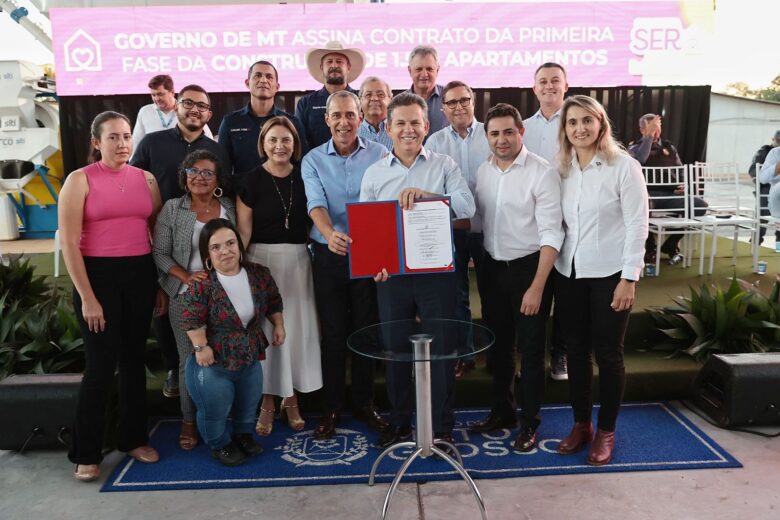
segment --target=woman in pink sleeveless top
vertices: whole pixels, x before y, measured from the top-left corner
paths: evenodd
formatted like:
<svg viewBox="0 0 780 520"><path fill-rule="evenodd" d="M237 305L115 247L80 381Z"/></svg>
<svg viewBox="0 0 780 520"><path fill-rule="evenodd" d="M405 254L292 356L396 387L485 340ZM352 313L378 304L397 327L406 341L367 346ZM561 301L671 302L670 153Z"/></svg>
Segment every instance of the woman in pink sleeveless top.
<svg viewBox="0 0 780 520"><path fill-rule="evenodd" d="M80 389L71 445L68 456L76 465L75 478L84 482L99 478L107 399L114 381L114 371L118 368L119 423L117 430L117 448L141 462L150 463L159 460L157 452L148 445L144 353L147 333L154 308L166 305L163 298L155 299L157 293L156 272L151 253L150 230L161 205L158 186L152 174L127 164L132 152L131 126L127 116L114 112L102 112L93 121L91 127L90 164L71 173L64 184L59 199L59 226L63 256L74 287L73 299L85 346L85 369Z"/></svg>

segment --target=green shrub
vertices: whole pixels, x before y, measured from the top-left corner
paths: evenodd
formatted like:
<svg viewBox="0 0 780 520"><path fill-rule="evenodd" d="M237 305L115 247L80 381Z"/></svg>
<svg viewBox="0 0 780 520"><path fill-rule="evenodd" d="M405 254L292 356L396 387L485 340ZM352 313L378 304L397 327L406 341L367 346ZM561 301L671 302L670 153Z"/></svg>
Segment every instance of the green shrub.
<svg viewBox="0 0 780 520"><path fill-rule="evenodd" d="M5 265L0 264L0 379L12 374L77 372L83 370L83 340L69 299L58 286L48 287L45 277L34 275L34 266L27 259L23 261L12 259Z"/></svg>
<svg viewBox="0 0 780 520"><path fill-rule="evenodd" d="M712 354L729 353L764 352L777 349L780 338L780 305L778 301L779 288L776 281L770 297L764 296L749 284L740 285L740 281L734 276L726 292L715 284L711 289L704 283L698 292L692 288L690 297L674 297L675 306L647 309L662 336L662 341L652 348L671 352L670 357L685 354L703 363Z"/></svg>

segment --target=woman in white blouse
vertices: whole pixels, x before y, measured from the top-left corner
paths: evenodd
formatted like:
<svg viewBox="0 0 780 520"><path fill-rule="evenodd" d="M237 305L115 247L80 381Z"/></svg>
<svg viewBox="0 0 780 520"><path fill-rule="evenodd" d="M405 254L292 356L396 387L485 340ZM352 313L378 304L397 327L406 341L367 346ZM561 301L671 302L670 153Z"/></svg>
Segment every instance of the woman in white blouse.
<svg viewBox="0 0 780 520"><path fill-rule="evenodd" d="M648 198L640 166L613 138L609 120L602 105L590 97L577 95L568 98L563 105L559 137L560 149L557 164L562 180L562 204L565 232L565 241L555 263L555 311L566 326L570 391L575 423L571 433L559 444L558 453L575 454L592 441L588 456L588 464L603 465L611 461L614 444L614 433L625 384L623 341L635 295L635 285L643 266L644 243L648 232ZM591 351L599 367L600 406L597 432L593 437L591 388L592 376Z"/></svg>

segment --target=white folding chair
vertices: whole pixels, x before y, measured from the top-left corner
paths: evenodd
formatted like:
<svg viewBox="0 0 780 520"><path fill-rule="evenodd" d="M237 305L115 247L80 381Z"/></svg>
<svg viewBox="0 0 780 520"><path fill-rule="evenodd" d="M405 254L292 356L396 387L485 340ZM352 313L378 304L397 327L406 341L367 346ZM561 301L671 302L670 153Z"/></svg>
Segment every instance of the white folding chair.
<svg viewBox="0 0 780 520"><path fill-rule="evenodd" d="M683 266L688 268L691 264L693 247L690 238L699 237L699 275L703 274L704 251L704 227L703 223L693 218L693 201L690 195L690 184L688 176L688 165L667 167L642 167L649 194L649 232L656 235L655 270L656 277L660 274L661 245L666 235L673 234L683 235Z"/></svg>
<svg viewBox="0 0 780 520"><path fill-rule="evenodd" d="M712 274L714 266L714 260L717 250L717 240L719 232L724 228L733 230L732 247L732 265L736 265L736 255L740 232L746 232L754 236L758 228L758 220L754 203L750 202L746 193L742 193L744 187L740 184L740 177L737 163L708 163L699 162L690 166L691 188L691 197L699 196L705 198L708 203L707 213L703 216L693 218L703 223L705 232L711 232L711 247L708 274Z"/></svg>

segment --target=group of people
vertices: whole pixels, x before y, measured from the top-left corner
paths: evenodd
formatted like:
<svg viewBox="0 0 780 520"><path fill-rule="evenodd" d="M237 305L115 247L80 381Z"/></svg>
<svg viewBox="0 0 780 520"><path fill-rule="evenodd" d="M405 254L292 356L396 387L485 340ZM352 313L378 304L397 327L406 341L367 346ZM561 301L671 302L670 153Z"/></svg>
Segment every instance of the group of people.
<svg viewBox="0 0 780 520"><path fill-rule="evenodd" d="M518 426L514 449L523 453L535 449L545 382L546 325L554 299L553 376L569 379L575 424L557 451L569 455L590 444L589 463L609 464L624 384L623 339L643 262L649 202L640 166L614 139L604 107L588 96L569 96L564 67L546 62L535 72L533 88L542 108L524 121L516 108L501 102L476 121L474 91L462 80L438 85L438 56L434 47L417 46L408 57L412 88L394 96L387 82L370 75L356 91L348 85L364 71L364 53L333 42L307 53L308 70L324 87L300 99L294 116L281 111L273 103L279 87L278 70L268 61L257 61L248 72L249 104L224 117L215 142L204 133L211 116L209 93L197 85L182 87L172 107L175 120L166 115L168 84L156 77L149 85L152 92L160 128L134 143L130 120L117 112L103 112L91 123L91 163L69 175L59 197L60 231L64 258L74 284L74 306L85 341L86 363L69 457L79 481L98 478L108 391L118 365L119 407L118 448L142 463L155 463L160 457L148 444L145 403L144 346L152 314L158 338L170 336L167 394L179 394L182 416L179 446L189 451L203 439L218 462L234 466L263 451L252 432L264 437L272 432L279 397L281 414L293 431L305 428L296 395L323 388L324 411L312 434L318 440L334 437L346 400L347 338L351 332L373 323L407 319L469 319L468 264L473 259L485 323L496 335L492 349L493 401L489 417L468 426L480 433ZM456 259L454 272L390 277L384 268L372 279L350 279L346 204L359 201L398 200L403 209L414 211L415 199L450 196ZM398 362L385 365L390 411L389 422L374 407L374 361L351 356L351 400L354 416L381 433L377 443L382 448L412 436L413 395L410 370ZM453 444L455 363L437 360L432 370L434 441ZM594 436L591 390L593 353L599 366L601 407ZM521 353L520 396L514 398L515 347Z"/></svg>

